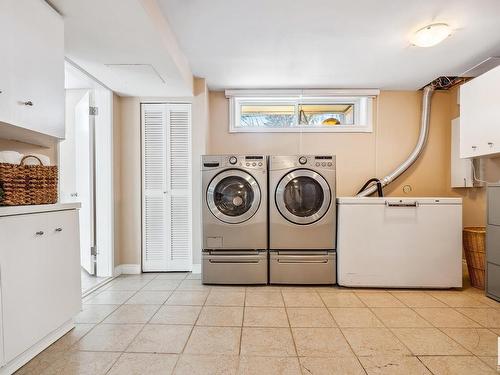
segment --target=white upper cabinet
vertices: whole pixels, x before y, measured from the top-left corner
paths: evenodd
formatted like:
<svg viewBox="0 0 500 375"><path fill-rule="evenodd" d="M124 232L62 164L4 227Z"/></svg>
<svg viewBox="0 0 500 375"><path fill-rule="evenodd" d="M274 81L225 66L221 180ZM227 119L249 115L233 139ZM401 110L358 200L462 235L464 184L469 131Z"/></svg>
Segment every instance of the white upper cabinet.
<svg viewBox="0 0 500 375"><path fill-rule="evenodd" d="M475 157L500 154L500 66L462 85L460 89L460 158Z"/></svg>
<svg viewBox="0 0 500 375"><path fill-rule="evenodd" d="M65 133L64 122L64 27L62 17L56 12L43 0L2 0L0 7L0 39L2 47L0 54L0 122L26 129L58 138L64 138ZM12 127L9 127L9 137L16 138L12 131ZM2 133L2 125L0 125L0 138ZM18 140L23 140L21 135ZM23 133L20 129L19 134Z"/></svg>

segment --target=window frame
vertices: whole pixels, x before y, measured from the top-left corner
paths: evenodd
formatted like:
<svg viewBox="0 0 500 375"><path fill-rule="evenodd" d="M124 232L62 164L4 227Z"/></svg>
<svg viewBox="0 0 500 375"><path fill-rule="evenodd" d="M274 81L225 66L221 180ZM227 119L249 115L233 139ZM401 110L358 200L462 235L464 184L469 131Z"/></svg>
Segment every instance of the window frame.
<svg viewBox="0 0 500 375"><path fill-rule="evenodd" d="M229 101L229 133L303 133L307 132L314 133L373 133L373 103L380 90L226 90L225 94ZM279 128L253 127L240 127L235 125L241 122L241 108L245 105L291 105L295 107L295 120L292 126ZM299 125L298 110L300 104L350 104L354 106L354 124L350 125L320 126Z"/></svg>

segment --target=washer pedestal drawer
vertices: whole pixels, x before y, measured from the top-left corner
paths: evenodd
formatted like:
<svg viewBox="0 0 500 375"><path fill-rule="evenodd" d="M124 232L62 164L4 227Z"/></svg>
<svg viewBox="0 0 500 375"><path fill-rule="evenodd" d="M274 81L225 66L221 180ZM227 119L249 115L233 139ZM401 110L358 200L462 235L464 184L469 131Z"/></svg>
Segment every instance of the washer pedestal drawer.
<svg viewBox="0 0 500 375"><path fill-rule="evenodd" d="M204 250L202 256L202 282L205 284L267 284L268 256L267 251L212 251Z"/></svg>
<svg viewBox="0 0 500 375"><path fill-rule="evenodd" d="M336 253L333 251L270 251L270 284L336 284Z"/></svg>

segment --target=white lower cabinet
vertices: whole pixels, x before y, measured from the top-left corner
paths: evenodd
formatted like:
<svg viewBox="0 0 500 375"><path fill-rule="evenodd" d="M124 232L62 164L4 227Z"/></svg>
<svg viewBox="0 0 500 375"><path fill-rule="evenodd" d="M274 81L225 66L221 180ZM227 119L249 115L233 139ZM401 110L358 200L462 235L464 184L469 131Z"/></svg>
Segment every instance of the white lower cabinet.
<svg viewBox="0 0 500 375"><path fill-rule="evenodd" d="M15 362L14 367L28 360L30 349L38 345L33 354L43 349L45 340L47 346L58 337L58 330L61 330L59 336L72 327L72 318L81 310L80 267L78 225L78 209L60 211L6 216L0 216L0 270L2 317L3 351L3 363L8 369L10 362Z"/></svg>

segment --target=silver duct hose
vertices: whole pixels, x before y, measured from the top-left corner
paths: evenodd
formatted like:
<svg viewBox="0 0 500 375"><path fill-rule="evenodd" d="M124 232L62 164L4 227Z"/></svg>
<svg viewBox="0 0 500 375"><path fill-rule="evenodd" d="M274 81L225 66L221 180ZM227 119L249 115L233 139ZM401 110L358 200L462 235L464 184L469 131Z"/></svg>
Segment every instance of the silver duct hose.
<svg viewBox="0 0 500 375"><path fill-rule="evenodd" d="M420 132L418 140L415 147L407 159L392 172L386 176L380 181L383 187L388 185L406 171L420 156L424 148L428 138L432 95L437 85L434 82L423 88L422 106ZM369 196L377 191L377 184L373 184L357 194L358 197L364 197Z"/></svg>

